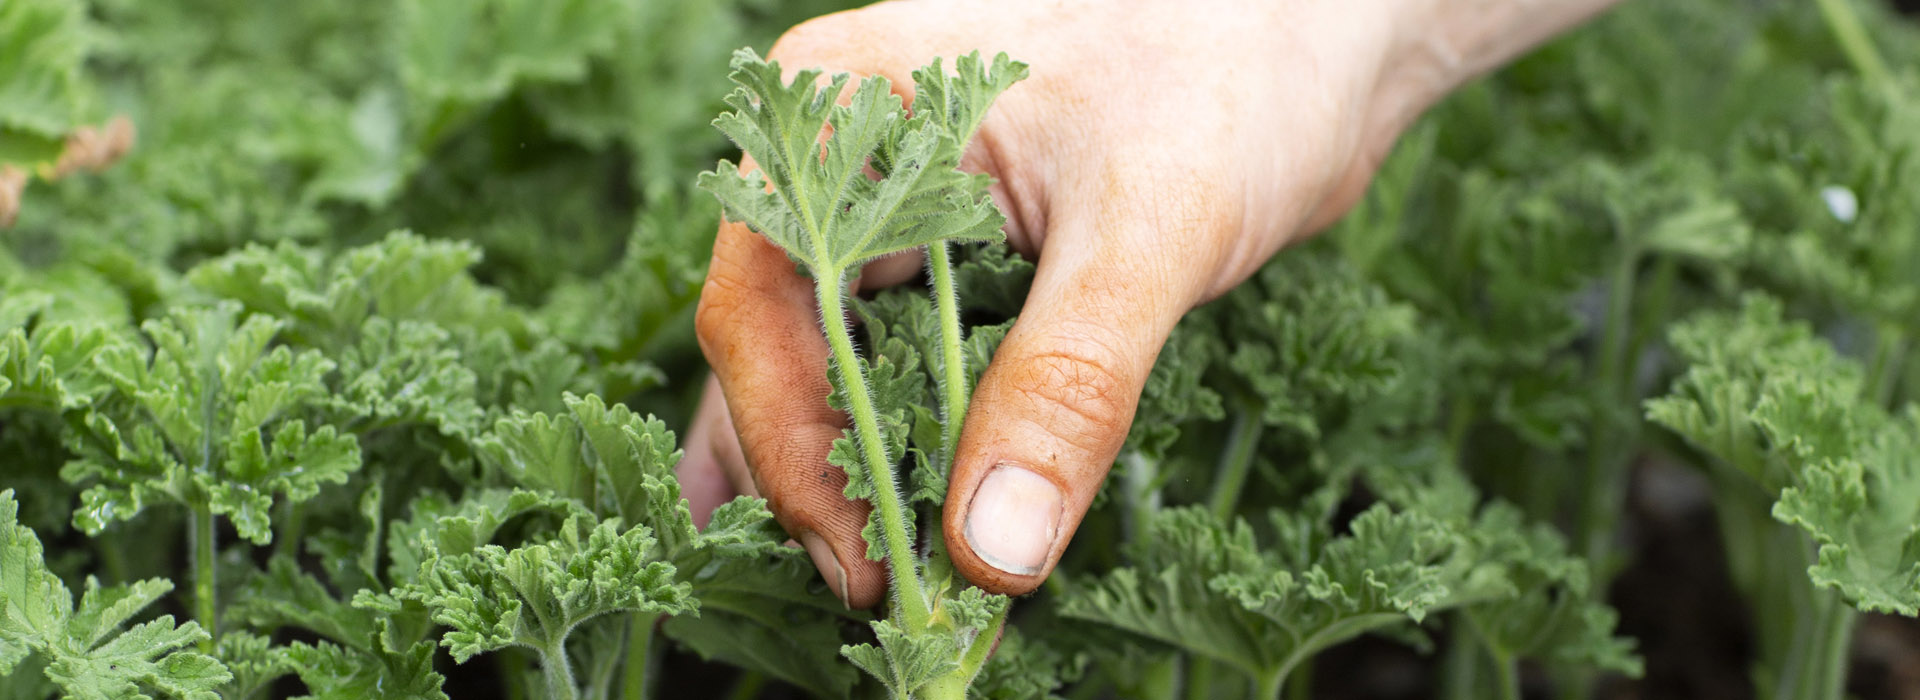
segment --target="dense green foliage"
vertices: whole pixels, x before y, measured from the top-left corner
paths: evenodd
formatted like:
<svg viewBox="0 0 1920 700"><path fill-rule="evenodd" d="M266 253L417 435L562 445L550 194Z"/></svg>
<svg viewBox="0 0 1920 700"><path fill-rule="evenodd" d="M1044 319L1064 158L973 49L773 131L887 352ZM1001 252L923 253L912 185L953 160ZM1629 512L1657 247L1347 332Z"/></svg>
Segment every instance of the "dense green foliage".
<svg viewBox="0 0 1920 700"><path fill-rule="evenodd" d="M742 53L728 99L729 51L758 45L830 4L637 0L247 3L234 0L0 0L0 166L27 175L17 223L0 230L0 698L715 697L723 693L953 696L1176 698L1304 697L1363 668L1313 674L1325 651L1366 635L1433 653L1432 677L1447 698L1518 697L1524 678L1572 698L1660 664L1619 632L1608 585L1636 556L1623 537L1622 504L1637 464L1689 465L1707 476L1731 581L1752 621L1751 682L1768 698L1838 698L1860 612L1912 616L1920 609L1920 194L1920 30L1865 1L1636 3L1457 93L1407 135L1353 215L1183 321L1152 375L1126 450L1056 575L1037 595L1010 602L965 587L930 541L967 392L1019 308L1034 267L1000 247L983 180L952 169L990 99L1022 74L1012 61L969 59L923 69L912 115L876 82L842 108ZM702 370L689 326L715 223L723 210L779 242L824 283L875 255L931 244L931 285L821 301L851 311L829 399L859 419L832 459L854 477L849 495L883 500L869 538L899 576L892 610L847 612L755 499L733 500L698 531L671 471ZM119 114L138 126L138 145L110 169L54 176L64 147ZM768 168L771 192L723 164L695 190L695 174L731 157L728 136ZM840 200L791 196L829 181L853 182ZM728 675L661 662L694 655L737 668ZM757 117L770 108L811 118L801 129ZM821 122L837 134L812 158Z"/></svg>

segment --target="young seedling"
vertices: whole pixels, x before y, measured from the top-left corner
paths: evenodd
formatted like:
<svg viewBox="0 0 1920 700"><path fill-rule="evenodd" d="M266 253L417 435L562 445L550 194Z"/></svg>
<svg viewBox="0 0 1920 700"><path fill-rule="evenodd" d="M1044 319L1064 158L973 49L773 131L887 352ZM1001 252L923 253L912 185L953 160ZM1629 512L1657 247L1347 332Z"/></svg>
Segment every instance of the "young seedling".
<svg viewBox="0 0 1920 700"><path fill-rule="evenodd" d="M719 199L728 218L745 224L781 247L812 275L830 354L831 403L849 414L853 428L833 448L830 460L848 472L847 497L870 500L874 508L867 530L869 556L887 563L891 576L890 616L872 624L881 645L847 645L842 653L881 681L895 698L964 698L1004 621L1008 600L957 583L943 551L916 552L914 512L902 494L896 464L905 456L911 411L901 386L902 367L858 354L846 319L848 274L876 257L926 247L941 345L932 362L940 389L941 449L931 468L946 471L963 421L969 393L948 243L999 240L1005 219L986 194L990 178L958 171L959 158L994 98L1026 74L1026 67L1001 53L988 64L975 53L956 60L957 75L946 73L939 59L914 73L916 97L910 114L884 77L861 79L844 105L835 103L851 79L842 73L821 84L819 70L800 70L791 82L781 80L781 67L744 48L733 56L731 79L739 86L726 100L734 109L714 121L761 169L747 174L725 161L698 181Z"/></svg>

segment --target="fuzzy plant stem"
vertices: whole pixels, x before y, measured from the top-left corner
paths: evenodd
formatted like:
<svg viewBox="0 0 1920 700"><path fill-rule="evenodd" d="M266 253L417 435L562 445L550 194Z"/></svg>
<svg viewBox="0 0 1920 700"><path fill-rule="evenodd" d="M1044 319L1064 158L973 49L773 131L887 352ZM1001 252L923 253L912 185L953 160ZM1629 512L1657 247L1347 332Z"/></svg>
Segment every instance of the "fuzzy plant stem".
<svg viewBox="0 0 1920 700"><path fill-rule="evenodd" d="M948 241L939 241L927 247L933 299L938 313L942 340L943 374L940 385L942 405L942 445L947 466L951 466L964 421L969 399L968 373L963 356L964 331L960 323L957 296Z"/></svg>
<svg viewBox="0 0 1920 700"><path fill-rule="evenodd" d="M1254 410L1242 410L1236 414L1229 433L1227 449L1221 455L1209 500L1209 507L1216 519L1225 522L1233 517L1242 491L1250 473L1263 427L1260 417Z"/></svg>
<svg viewBox="0 0 1920 700"><path fill-rule="evenodd" d="M1184 700L1207 700L1212 697L1213 664L1210 658L1200 655L1190 655L1187 660L1184 682Z"/></svg>
<svg viewBox="0 0 1920 700"><path fill-rule="evenodd" d="M1282 700L1289 676L1288 669L1284 668L1264 673L1257 677L1255 695L1256 700Z"/></svg>
<svg viewBox="0 0 1920 700"><path fill-rule="evenodd" d="M1288 700L1313 700L1314 674L1314 666L1309 664L1297 667L1288 677L1285 692Z"/></svg>
<svg viewBox="0 0 1920 700"><path fill-rule="evenodd" d="M546 684L548 700L575 700L578 692L574 684L574 678L567 652L565 648L565 636L560 636L541 650L542 674Z"/></svg>
<svg viewBox="0 0 1920 700"><path fill-rule="evenodd" d="M1611 570L1612 543L1625 495L1627 463L1633 455L1620 447L1634 427L1619 421L1633 421L1631 417L1618 416L1608 409L1630 400L1633 395L1632 305L1638 280L1639 254L1629 244L1613 272L1598 362L1597 390L1600 408L1589 445L1589 463L1586 471L1578 543L1585 558L1591 562L1600 584L1593 586L1593 596L1603 596Z"/></svg>
<svg viewBox="0 0 1920 700"><path fill-rule="evenodd" d="M729 695L730 700L754 700L760 697L767 681L766 677L758 672L746 671L741 673Z"/></svg>
<svg viewBox="0 0 1920 700"><path fill-rule="evenodd" d="M906 530L908 512L899 493L892 464L888 458L869 386L861 370L846 319L843 275L835 274L816 279L816 293L823 317L823 326L836 368L847 391L850 417L854 425L856 441L863 454L875 491L873 505L878 513L898 611L913 630L927 627L931 609L922 587L911 539ZM816 269L831 269L823 264Z"/></svg>
<svg viewBox="0 0 1920 700"><path fill-rule="evenodd" d="M216 565L217 557L214 513L207 506L197 506L192 509L190 543L195 569L194 586L195 618L209 636L199 645L203 651L211 652L219 634L216 594Z"/></svg>
<svg viewBox="0 0 1920 700"><path fill-rule="evenodd" d="M1865 28L1863 23L1847 0L1815 0L1829 29L1852 65L1866 79L1877 86L1889 86L1892 82L1891 75Z"/></svg>
<svg viewBox="0 0 1920 700"><path fill-rule="evenodd" d="M637 612L632 614L627 635L627 650L623 673L622 696L625 700L644 700L648 697L647 682L655 624L659 618L658 614Z"/></svg>

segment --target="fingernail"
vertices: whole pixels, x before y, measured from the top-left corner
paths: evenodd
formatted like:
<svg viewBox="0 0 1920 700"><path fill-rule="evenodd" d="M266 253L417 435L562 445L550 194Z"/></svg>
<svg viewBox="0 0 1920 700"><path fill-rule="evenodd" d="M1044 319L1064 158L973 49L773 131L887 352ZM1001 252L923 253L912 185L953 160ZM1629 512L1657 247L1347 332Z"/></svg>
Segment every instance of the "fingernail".
<svg viewBox="0 0 1920 700"><path fill-rule="evenodd" d="M808 533L801 536L800 541L831 590L847 608L851 609L847 593L847 580L845 571L829 546L820 536L814 533Z"/></svg>
<svg viewBox="0 0 1920 700"><path fill-rule="evenodd" d="M1057 535L1063 500L1062 492L1049 480L1027 469L1002 464L990 471L975 492L968 514L964 533L973 552L988 564L1009 574L1031 575L1039 572L1044 565Z"/></svg>

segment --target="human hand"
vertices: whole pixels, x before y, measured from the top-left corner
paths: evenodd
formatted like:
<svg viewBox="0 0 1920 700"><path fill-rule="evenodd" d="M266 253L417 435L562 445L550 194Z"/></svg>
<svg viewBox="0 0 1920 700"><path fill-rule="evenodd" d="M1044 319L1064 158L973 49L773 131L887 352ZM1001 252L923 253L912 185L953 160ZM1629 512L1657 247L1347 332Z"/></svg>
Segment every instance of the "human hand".
<svg viewBox="0 0 1920 700"><path fill-rule="evenodd" d="M1171 2L899 0L817 19L790 30L769 52L791 74L806 67L886 77L911 102L910 71L936 56L1005 52L1031 65L1032 77L1001 96L980 127L961 167L990 174L1012 248L1039 261L1027 303L976 387L951 474L943 521L950 555L961 574L990 592L1031 592L1055 566L1125 440L1142 387L1163 342L1184 312L1243 281L1281 247L1329 224L1353 205L1400 131L1452 86L1605 6L1608 0L1226 0ZM696 322L699 342L716 371L689 436L682 477L699 513L735 492L764 496L777 519L807 550L835 592L852 607L870 607L886 593L885 568L864 556L867 504L844 499L845 475L825 459L846 418L827 406L827 356L811 282L799 276L785 253L742 225L722 222ZM888 286L915 276L923 261L905 254L870 263L854 283L856 289Z"/></svg>

